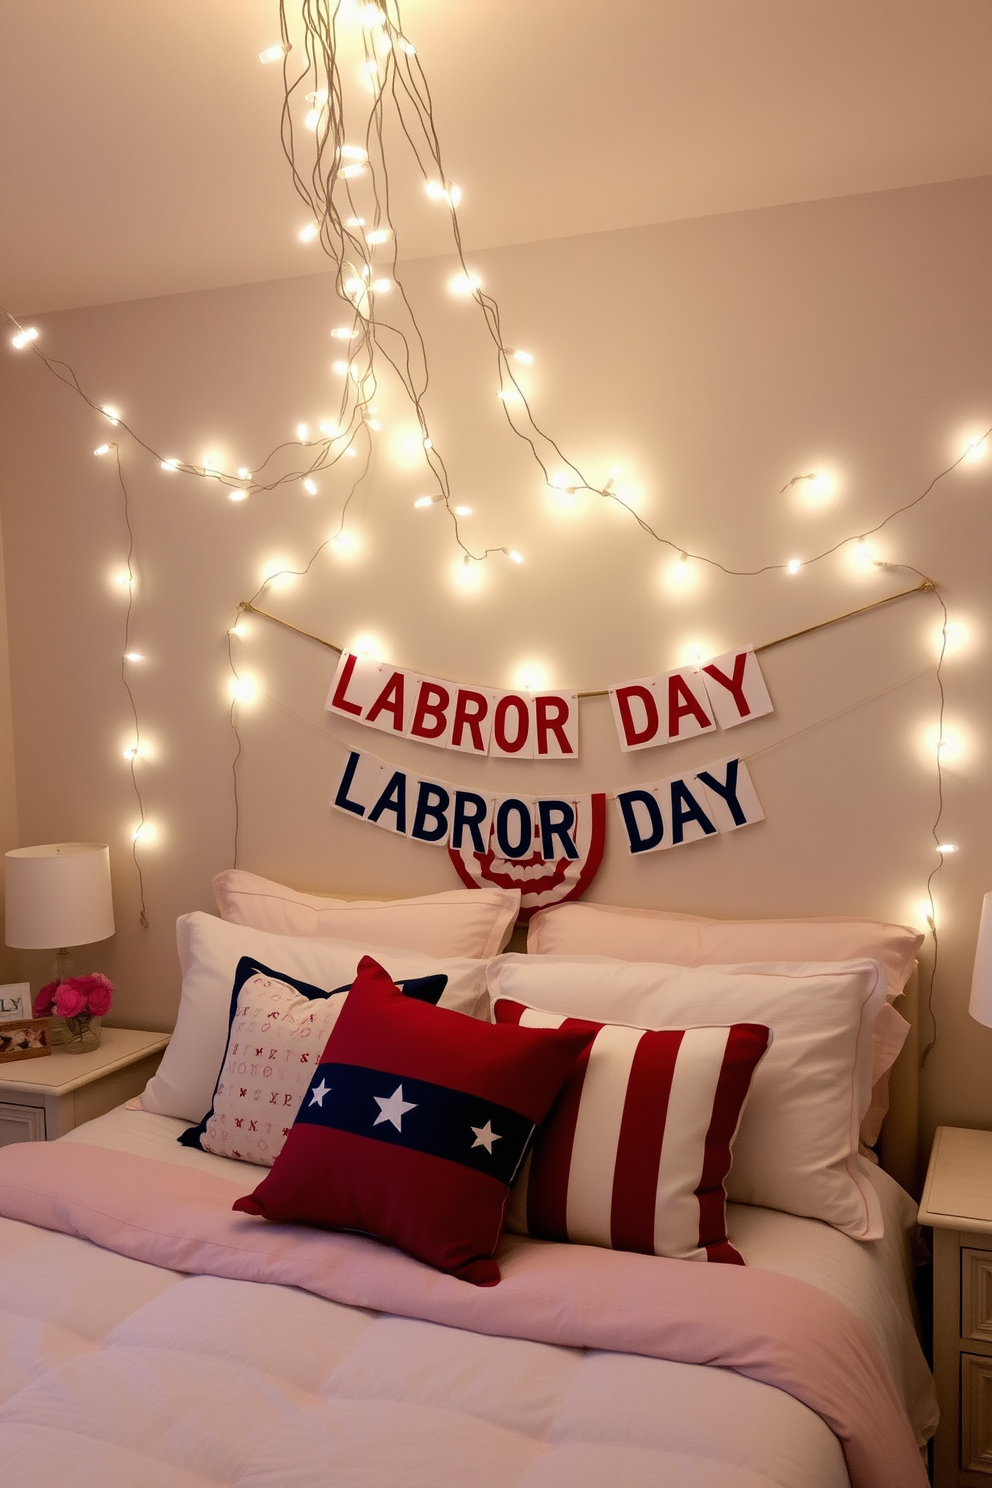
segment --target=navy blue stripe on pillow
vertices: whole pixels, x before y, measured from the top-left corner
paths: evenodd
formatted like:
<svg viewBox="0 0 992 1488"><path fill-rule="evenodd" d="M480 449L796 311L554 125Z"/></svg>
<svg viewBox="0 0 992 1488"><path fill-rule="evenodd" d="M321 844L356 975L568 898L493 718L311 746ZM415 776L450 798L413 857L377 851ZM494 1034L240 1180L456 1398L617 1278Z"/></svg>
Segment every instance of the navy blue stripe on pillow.
<svg viewBox="0 0 992 1488"><path fill-rule="evenodd" d="M209 1110L199 1123L186 1129L176 1140L182 1145L202 1150L201 1138L213 1111L215 1098L229 1050L231 1031L241 989L252 976L260 974L280 981L290 986L307 999L324 999L348 992L352 984L348 983L330 990L321 988L268 967L251 957L245 956L238 961L234 978L228 1016L228 1035ZM422 977L406 978L395 983L404 995L436 1006L444 992L448 979L447 974L439 973Z"/></svg>
<svg viewBox="0 0 992 1488"><path fill-rule="evenodd" d="M507 1186L511 1185L535 1128L526 1116L489 1100L450 1087L361 1066L327 1062L318 1066L293 1124L324 1126L442 1158L488 1174Z"/></svg>

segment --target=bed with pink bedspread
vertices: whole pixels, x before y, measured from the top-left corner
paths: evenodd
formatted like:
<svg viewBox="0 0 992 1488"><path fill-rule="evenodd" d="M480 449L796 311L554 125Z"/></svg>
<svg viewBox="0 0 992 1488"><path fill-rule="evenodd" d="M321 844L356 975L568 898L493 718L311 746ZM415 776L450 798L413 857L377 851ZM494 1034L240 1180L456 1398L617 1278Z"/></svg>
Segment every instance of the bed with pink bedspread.
<svg viewBox="0 0 992 1488"><path fill-rule="evenodd" d="M87 1488L316 1488L330 1483L395 1488L611 1488L669 1484L697 1488L898 1488L927 1481L917 1449L935 1425L933 1388L914 1333L909 1288L913 1203L884 1172L875 1177L886 1220L884 1239L861 1245L820 1222L733 1204L730 1231L748 1266L711 1266L507 1236L500 1257L504 1281L484 1290L447 1277L371 1239L272 1224L229 1210L259 1171L176 1143L182 1122L123 1108L45 1146L25 1144L0 1151L0 1320L4 1336L0 1377L0 1450L5 1488L45 1488L56 1482Z"/></svg>

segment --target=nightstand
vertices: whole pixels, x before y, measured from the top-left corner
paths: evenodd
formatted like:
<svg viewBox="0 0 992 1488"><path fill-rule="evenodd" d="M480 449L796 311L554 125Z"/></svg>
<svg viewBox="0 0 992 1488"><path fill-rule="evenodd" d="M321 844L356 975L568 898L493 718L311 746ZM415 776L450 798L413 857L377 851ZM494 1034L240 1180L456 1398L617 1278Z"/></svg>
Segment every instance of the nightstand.
<svg viewBox="0 0 992 1488"><path fill-rule="evenodd" d="M156 1069L170 1035L104 1027L99 1049L79 1055L54 1050L51 1056L0 1064L0 1147L14 1142L51 1140L139 1094Z"/></svg>
<svg viewBox="0 0 992 1488"><path fill-rule="evenodd" d="M992 1132L943 1127L936 1130L919 1216L920 1223L934 1228L934 1371L941 1417L934 1444L934 1488L961 1488L965 1485L992 1486Z"/></svg>

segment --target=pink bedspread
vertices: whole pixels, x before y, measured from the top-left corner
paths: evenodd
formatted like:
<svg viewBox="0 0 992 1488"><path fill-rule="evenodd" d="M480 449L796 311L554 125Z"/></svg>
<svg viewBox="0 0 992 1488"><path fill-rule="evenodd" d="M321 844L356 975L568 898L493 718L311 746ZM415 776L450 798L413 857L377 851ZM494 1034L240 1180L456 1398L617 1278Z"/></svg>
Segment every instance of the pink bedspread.
<svg viewBox="0 0 992 1488"><path fill-rule="evenodd" d="M231 1204L252 1182L240 1185L188 1168L81 1144L14 1144L0 1150L0 1214L92 1241L107 1249L172 1270L299 1287L339 1303L435 1322L480 1333L725 1367L787 1392L819 1414L841 1441L853 1488L925 1488L927 1480L908 1419L877 1347L861 1320L816 1287L764 1270L686 1262L508 1237L500 1254L503 1281L485 1290L443 1275L374 1240L282 1225L231 1212Z"/></svg>

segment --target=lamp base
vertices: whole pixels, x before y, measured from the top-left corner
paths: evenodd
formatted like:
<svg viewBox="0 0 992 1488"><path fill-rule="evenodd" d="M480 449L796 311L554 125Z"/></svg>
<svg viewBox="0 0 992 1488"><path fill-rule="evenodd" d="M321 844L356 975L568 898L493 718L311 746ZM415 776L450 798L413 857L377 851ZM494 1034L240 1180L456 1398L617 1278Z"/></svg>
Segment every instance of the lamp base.
<svg viewBox="0 0 992 1488"><path fill-rule="evenodd" d="M52 965L51 980L57 985L73 976L74 964L68 949L63 947L56 951ZM49 1019L49 1040L52 1047L64 1046L70 1040L64 1019L53 1014Z"/></svg>

